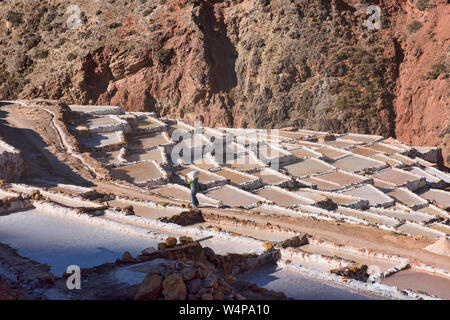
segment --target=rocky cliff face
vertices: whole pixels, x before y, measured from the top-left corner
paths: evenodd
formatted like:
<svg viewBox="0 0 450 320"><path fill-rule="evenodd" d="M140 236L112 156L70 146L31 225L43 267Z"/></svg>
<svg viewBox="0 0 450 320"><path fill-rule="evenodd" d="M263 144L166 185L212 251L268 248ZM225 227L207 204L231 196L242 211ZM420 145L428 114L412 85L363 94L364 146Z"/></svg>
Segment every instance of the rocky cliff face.
<svg viewBox="0 0 450 320"><path fill-rule="evenodd" d="M449 1L429 0L404 0L370 1L381 8L381 29L369 30L366 25L368 1L320 0L212 0L200 1L178 0L121 0L77 1L79 10L72 7L65 1L0 1L0 27L2 55L0 59L0 96L8 98L23 97L60 99L68 103L117 104L129 110L157 111L160 115L181 118L188 121L202 120L208 125L255 127L276 127L293 126L338 132L347 131L395 136L404 141L415 144L441 145L444 149L444 157L449 163L449 51Z"/></svg>

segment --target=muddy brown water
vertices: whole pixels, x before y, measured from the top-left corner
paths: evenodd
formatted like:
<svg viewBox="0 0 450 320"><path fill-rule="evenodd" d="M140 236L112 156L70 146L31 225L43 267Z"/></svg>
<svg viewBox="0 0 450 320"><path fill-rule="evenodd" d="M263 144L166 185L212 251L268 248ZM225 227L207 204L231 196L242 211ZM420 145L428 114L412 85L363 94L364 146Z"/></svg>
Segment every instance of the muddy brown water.
<svg viewBox="0 0 450 320"><path fill-rule="evenodd" d="M281 183L289 180L289 178L285 177L281 176L283 175L278 175L267 170L262 169L261 171L254 173L255 176L261 178L264 184L272 185Z"/></svg>
<svg viewBox="0 0 450 320"><path fill-rule="evenodd" d="M398 186L404 185L406 183L410 181L418 180L419 178L409 173L402 170L388 169L376 173L373 175L377 178L394 184Z"/></svg>
<svg viewBox="0 0 450 320"><path fill-rule="evenodd" d="M289 152L298 158L303 158L307 157L316 158L320 157L320 154L317 154L307 149L301 148L299 149L289 150Z"/></svg>
<svg viewBox="0 0 450 320"><path fill-rule="evenodd" d="M147 136L145 136L133 137L129 139L129 144L128 148L131 150L144 149L146 149L166 144L170 143L170 142L163 133L157 133Z"/></svg>
<svg viewBox="0 0 450 320"><path fill-rule="evenodd" d="M253 180L256 178L250 177L248 176L235 171L233 171L226 169L222 169L224 170L217 171L216 174L230 180L231 183L239 185Z"/></svg>
<svg viewBox="0 0 450 320"><path fill-rule="evenodd" d="M424 272L418 271L414 269L409 270L405 270L383 279L381 283L392 286L395 286L401 289L410 289L416 291L420 291L425 292L429 294L437 296L440 298L450 300L450 279L431 274Z"/></svg>
<svg viewBox="0 0 450 320"><path fill-rule="evenodd" d="M153 150L145 151L137 151L130 153L127 157L128 162L143 161L147 161L154 160L159 163L162 163L164 159L163 158L162 151L159 149L151 149Z"/></svg>
<svg viewBox="0 0 450 320"><path fill-rule="evenodd" d="M135 164L112 169L111 172L114 177L120 179L125 180L130 182L134 182L145 181L153 179L161 178L164 176L154 163L150 162L143 162L141 163Z"/></svg>
<svg viewBox="0 0 450 320"><path fill-rule="evenodd" d="M247 192L243 191L237 190L226 185L217 189L209 191L206 195L218 200L222 201L222 203L231 207L246 206L252 205L260 200L260 199Z"/></svg>
<svg viewBox="0 0 450 320"><path fill-rule="evenodd" d="M358 171L372 168L381 166L380 162L374 161L373 161L367 158L363 158L352 155L338 160L333 163L334 166L345 171L355 172Z"/></svg>
<svg viewBox="0 0 450 320"><path fill-rule="evenodd" d="M324 149L319 149L316 151L331 159L334 159L344 155L349 154L346 152L342 152L344 151L337 150L330 148L322 148Z"/></svg>
<svg viewBox="0 0 450 320"><path fill-rule="evenodd" d="M293 176L300 177L308 175L313 174L323 173L332 169L332 167L326 164L314 159L306 159L306 160L284 166L284 170L285 169Z"/></svg>
<svg viewBox="0 0 450 320"><path fill-rule="evenodd" d="M341 171L338 171L334 172L328 173L318 176L318 178L335 183L336 183L341 186L344 186L350 184L354 184L363 182L365 179L364 177L360 176L351 175Z"/></svg>

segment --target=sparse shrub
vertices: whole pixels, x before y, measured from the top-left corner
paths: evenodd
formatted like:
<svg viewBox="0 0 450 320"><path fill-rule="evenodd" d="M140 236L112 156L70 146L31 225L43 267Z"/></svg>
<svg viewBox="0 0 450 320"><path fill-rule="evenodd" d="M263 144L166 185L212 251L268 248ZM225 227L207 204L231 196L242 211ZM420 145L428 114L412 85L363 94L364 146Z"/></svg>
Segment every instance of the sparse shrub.
<svg viewBox="0 0 450 320"><path fill-rule="evenodd" d="M114 29L122 26L122 24L120 23L114 22L110 24L109 27L110 29Z"/></svg>
<svg viewBox="0 0 450 320"><path fill-rule="evenodd" d="M143 12L143 16L145 17L149 15L153 12L153 9L147 9Z"/></svg>
<svg viewBox="0 0 450 320"><path fill-rule="evenodd" d="M46 59L48 57L49 53L49 51L47 50L40 50L42 51L38 51L37 54L37 58L40 59Z"/></svg>
<svg viewBox="0 0 450 320"><path fill-rule="evenodd" d="M431 71L429 72L428 77L432 79L436 79L438 78L440 74L442 74L446 72L446 66L442 63L436 63L438 64L433 64L431 67Z"/></svg>
<svg viewBox="0 0 450 320"><path fill-rule="evenodd" d="M7 21L17 25L22 23L22 14L17 12L12 11L8 11L6 15L6 19Z"/></svg>
<svg viewBox="0 0 450 320"><path fill-rule="evenodd" d="M437 5L431 4L430 5L429 0L417 0L416 7L421 11L423 11L428 8L432 8L436 6Z"/></svg>
<svg viewBox="0 0 450 320"><path fill-rule="evenodd" d="M413 21L407 26L408 30L410 33L414 33L418 31L423 25L422 23L416 20Z"/></svg>
<svg viewBox="0 0 450 320"><path fill-rule="evenodd" d="M157 54L157 59L158 57L159 62L166 65L170 63L170 61L175 53L175 52L172 48L170 49L166 49L162 48L164 49L159 50Z"/></svg>

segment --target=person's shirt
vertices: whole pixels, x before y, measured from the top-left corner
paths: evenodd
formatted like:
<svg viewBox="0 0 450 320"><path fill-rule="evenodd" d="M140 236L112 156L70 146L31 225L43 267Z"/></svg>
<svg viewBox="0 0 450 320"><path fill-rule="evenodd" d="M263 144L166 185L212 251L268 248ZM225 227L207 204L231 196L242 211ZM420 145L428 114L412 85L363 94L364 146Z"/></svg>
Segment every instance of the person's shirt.
<svg viewBox="0 0 450 320"><path fill-rule="evenodd" d="M196 193L200 190L199 189L198 179L194 179L190 184L190 188L191 192Z"/></svg>

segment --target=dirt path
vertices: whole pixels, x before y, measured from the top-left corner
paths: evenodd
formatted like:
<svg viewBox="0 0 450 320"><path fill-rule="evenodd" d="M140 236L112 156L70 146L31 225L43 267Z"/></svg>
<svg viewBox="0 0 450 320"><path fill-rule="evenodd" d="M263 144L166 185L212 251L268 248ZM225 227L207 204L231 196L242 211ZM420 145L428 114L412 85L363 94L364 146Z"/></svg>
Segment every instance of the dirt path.
<svg viewBox="0 0 450 320"><path fill-rule="evenodd" d="M52 124L52 115L39 108L25 107L18 105L5 105L0 108L0 133L7 142L21 151L25 158L28 170L27 173L27 178L38 178L80 185L90 185L90 182L81 175L78 170L74 170L74 166L81 167L75 163L78 161L69 156L65 151L58 134Z"/></svg>

